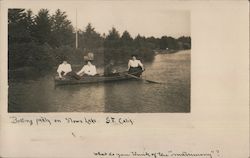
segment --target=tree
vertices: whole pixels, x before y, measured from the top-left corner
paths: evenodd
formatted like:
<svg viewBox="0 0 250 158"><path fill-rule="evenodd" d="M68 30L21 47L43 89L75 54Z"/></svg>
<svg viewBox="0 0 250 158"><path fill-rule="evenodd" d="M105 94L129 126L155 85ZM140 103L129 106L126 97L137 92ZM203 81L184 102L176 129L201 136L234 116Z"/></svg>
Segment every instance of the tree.
<svg viewBox="0 0 250 158"><path fill-rule="evenodd" d="M121 37L121 42L123 46L130 46L131 48L133 40L133 39L129 33L128 31L124 31Z"/></svg>
<svg viewBox="0 0 250 158"><path fill-rule="evenodd" d="M8 38L9 44L15 43L18 42L22 43L23 42L29 42L32 40L31 35L31 29L33 24L33 20L32 13L29 9L26 13L24 9L9 9L8 12Z"/></svg>
<svg viewBox="0 0 250 158"><path fill-rule="evenodd" d="M51 21L51 36L50 45L53 47L58 47L64 45L72 45L74 44L74 40L73 27L71 24L71 23L67 18L66 12L63 12L59 9L58 8L53 16L52 14Z"/></svg>
<svg viewBox="0 0 250 158"><path fill-rule="evenodd" d="M31 51L27 51L26 47L27 48L30 48L28 43L32 43L33 39L31 35L31 31L33 26L33 18L32 13L29 9L27 12L23 9L9 9L8 12L8 59L9 68L11 69L24 66L27 64L27 60L31 55L32 57Z"/></svg>
<svg viewBox="0 0 250 158"><path fill-rule="evenodd" d="M24 24L28 31L31 33L34 25L34 20L33 13L30 9L26 11L28 12L25 13L24 23L26 24Z"/></svg>
<svg viewBox="0 0 250 158"><path fill-rule="evenodd" d="M121 52L120 35L119 33L113 26L111 30L110 30L108 35L106 35L106 37L104 41L104 61L106 64L109 60L114 59L117 61L121 59L123 57L120 55L124 53Z"/></svg>
<svg viewBox="0 0 250 158"><path fill-rule="evenodd" d="M120 35L118 31L113 27L112 28L109 32L109 33L106 38L106 40L119 40L120 39Z"/></svg>
<svg viewBox="0 0 250 158"><path fill-rule="evenodd" d="M139 33L135 38L134 41L134 47L137 48L142 47L143 46L145 41L145 37L140 35Z"/></svg>
<svg viewBox="0 0 250 158"><path fill-rule="evenodd" d="M25 9L8 9L8 24L16 24L20 22L20 21L24 19L25 15L24 13Z"/></svg>
<svg viewBox="0 0 250 158"><path fill-rule="evenodd" d="M49 14L49 10L45 9L41 9L36 16L34 20L35 25L34 26L32 34L36 38L37 42L39 42L41 44L49 43L51 37L51 33L52 23L51 18Z"/></svg>
<svg viewBox="0 0 250 158"><path fill-rule="evenodd" d="M180 37L177 39L179 46L180 49L191 49L191 39L192 38L183 36L181 37Z"/></svg>
<svg viewBox="0 0 250 158"><path fill-rule="evenodd" d="M150 37L146 39L146 40L150 48L154 50L157 49L159 49L159 45L158 38L153 37L153 36Z"/></svg>
<svg viewBox="0 0 250 158"><path fill-rule="evenodd" d="M93 50L98 48L103 47L103 39L100 34L95 31L95 28L92 27L91 23L90 23L86 26L85 31L81 32L79 37L80 37L79 43L81 48L84 48L88 50Z"/></svg>
<svg viewBox="0 0 250 158"><path fill-rule="evenodd" d="M178 43L176 39L172 37L162 36L162 38L160 40L160 49L168 49L177 50L179 46L178 47Z"/></svg>
<svg viewBox="0 0 250 158"><path fill-rule="evenodd" d="M118 31L113 27L112 28L109 32L109 33L106 37L104 44L105 48L118 48L120 45L120 35Z"/></svg>

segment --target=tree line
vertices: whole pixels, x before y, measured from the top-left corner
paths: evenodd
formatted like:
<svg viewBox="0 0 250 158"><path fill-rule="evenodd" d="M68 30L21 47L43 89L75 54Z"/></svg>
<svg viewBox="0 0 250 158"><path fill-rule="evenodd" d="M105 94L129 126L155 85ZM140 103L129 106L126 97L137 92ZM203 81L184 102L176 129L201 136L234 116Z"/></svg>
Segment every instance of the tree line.
<svg viewBox="0 0 250 158"><path fill-rule="evenodd" d="M71 22L68 18L65 12L58 9L52 14L50 14L48 9L40 9L36 15L33 14L31 10L19 9L8 9L8 64L10 70L26 67L32 67L40 70L45 69L50 69L59 64L62 60L67 59L72 64L82 64L84 55L90 51L95 54L95 61L97 65L102 65L112 59L119 63L126 62L131 54L135 54L145 61L150 61L154 59L155 51L170 50L174 50L191 49L191 38L183 36L177 39L169 36L163 36L160 38L142 36L138 34L134 39L127 30L120 34L114 26L107 35L98 33L90 23L82 30L78 30L78 49L75 48L75 38L76 32Z"/></svg>

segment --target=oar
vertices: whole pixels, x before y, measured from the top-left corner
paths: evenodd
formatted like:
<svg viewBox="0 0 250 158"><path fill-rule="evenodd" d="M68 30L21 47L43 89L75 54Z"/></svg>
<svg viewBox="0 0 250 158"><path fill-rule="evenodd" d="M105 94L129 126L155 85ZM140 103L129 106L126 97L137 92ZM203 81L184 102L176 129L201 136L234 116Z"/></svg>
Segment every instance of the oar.
<svg viewBox="0 0 250 158"><path fill-rule="evenodd" d="M163 84L162 83L154 81L141 78L131 74L127 73L124 74L126 75L136 79L144 81L151 83L159 84Z"/></svg>

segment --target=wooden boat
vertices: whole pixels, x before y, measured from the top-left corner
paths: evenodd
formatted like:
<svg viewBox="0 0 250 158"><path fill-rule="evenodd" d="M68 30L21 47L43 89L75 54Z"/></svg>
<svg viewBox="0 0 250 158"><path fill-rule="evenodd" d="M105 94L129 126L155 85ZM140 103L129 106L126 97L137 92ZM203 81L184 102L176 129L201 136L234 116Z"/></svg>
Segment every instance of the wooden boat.
<svg viewBox="0 0 250 158"><path fill-rule="evenodd" d="M55 85L63 85L80 84L97 83L103 82L120 81L124 80L128 80L136 78L132 76L138 76L143 72L130 73L129 75L127 71L126 72L122 72L113 74L109 76L100 75L90 76L85 76L78 80L71 77L68 77L64 79L60 79L59 76L56 76L54 82L55 80Z"/></svg>

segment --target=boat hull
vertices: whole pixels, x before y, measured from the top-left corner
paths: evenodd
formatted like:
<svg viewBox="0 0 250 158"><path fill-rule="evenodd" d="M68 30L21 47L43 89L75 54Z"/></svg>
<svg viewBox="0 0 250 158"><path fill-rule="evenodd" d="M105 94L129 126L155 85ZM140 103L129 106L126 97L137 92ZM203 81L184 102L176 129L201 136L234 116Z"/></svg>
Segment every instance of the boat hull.
<svg viewBox="0 0 250 158"><path fill-rule="evenodd" d="M125 74L127 73L117 73L116 75L108 76L84 76L83 78L79 80L70 78L60 79L57 75L55 78L55 85L65 85L82 84L99 83L115 81L121 81L135 79L132 77Z"/></svg>

